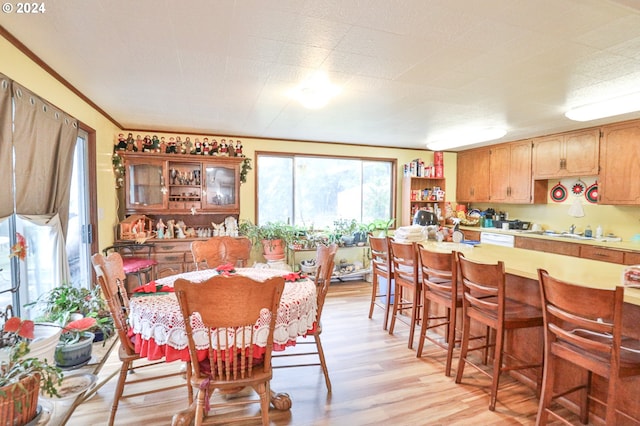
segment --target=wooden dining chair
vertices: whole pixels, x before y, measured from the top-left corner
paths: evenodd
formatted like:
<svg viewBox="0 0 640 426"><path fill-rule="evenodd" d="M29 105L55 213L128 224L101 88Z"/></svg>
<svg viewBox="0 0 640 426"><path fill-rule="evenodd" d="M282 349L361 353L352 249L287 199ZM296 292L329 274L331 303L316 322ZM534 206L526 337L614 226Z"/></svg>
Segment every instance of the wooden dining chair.
<svg viewBox="0 0 640 426"><path fill-rule="evenodd" d="M559 420L568 422L551 408L555 399L578 392L578 405L580 421L585 425L589 420L590 400L606 406L605 417L605 425L623 424L623 419L616 419L616 409L623 379L640 375L640 341L623 335L623 306L624 288L619 286L612 290L589 288L562 281L551 276L544 269L538 269L539 281L542 300L544 323L545 361L543 383L536 424L546 426L549 415ZM561 374L566 375L567 368L560 361L578 366L584 374L578 374L582 379L577 385L567 389L557 389L554 378ZM608 380L606 401L599 400L600 396L591 394L592 373Z"/></svg>
<svg viewBox="0 0 640 426"><path fill-rule="evenodd" d="M152 280L156 279L155 269L158 262L151 256L155 245L151 243L117 243L102 250L105 257L110 253L115 252L119 253L123 261L123 269L127 277L135 277L137 280L137 285L140 286L147 283ZM133 290L125 280L125 287L130 295Z"/></svg>
<svg viewBox="0 0 640 426"><path fill-rule="evenodd" d="M106 257L99 253L94 254L91 259L102 293L107 302L120 343L118 355L121 362L120 372L117 383L108 424L113 426L119 402L123 399L136 397L157 392L186 387L189 404L193 402L193 394L189 382L191 368L187 364L187 382L182 382L183 373L179 368L174 372L149 376L139 379L127 380L130 371L166 363L164 360L150 362L140 356L135 350L135 346L129 335L128 315L129 311L129 300L124 283L126 278L123 267L122 257L116 252L112 252ZM158 387L145 387L146 391L124 394L124 388L139 383L155 380L165 381L172 377L179 377L182 383L174 384L175 382L164 383Z"/></svg>
<svg viewBox="0 0 640 426"><path fill-rule="evenodd" d="M526 369L541 368L542 363L528 363L518 359L511 353L505 351L506 332L514 330L542 326L542 313L540 309L506 297L504 264L500 261L495 264L490 264L475 262L466 258L463 253L457 252L459 269L463 292L463 331L459 361L455 382L461 383L464 372L464 367L468 364L492 379L490 394L490 402L489 409L494 412L496 403L500 376L503 371ZM471 320L495 330L495 343L485 339L486 344L470 348L471 332ZM486 353L488 348L494 348L492 371L488 371L468 356L469 352L482 350ZM509 359L509 363L502 365L505 357ZM538 383L537 389L541 388Z"/></svg>
<svg viewBox="0 0 640 426"><path fill-rule="evenodd" d="M421 295L421 289L422 285L419 270L419 262L417 252L417 246L415 242L407 243L396 242L389 237L389 246L395 285L393 308L389 330L389 335L394 333L396 320L403 322L409 326L409 335L408 346L411 350L413 345L415 329L420 317L420 311L422 306ZM410 312L409 316L405 315L408 310Z"/></svg>
<svg viewBox="0 0 640 426"><path fill-rule="evenodd" d="M284 277L273 277L263 282L239 275L219 275L202 282L192 282L181 278L175 281L174 287L184 320L192 368L191 385L199 390L195 404L195 426L205 424L204 418L212 408L218 409L238 405L238 401L227 401L210 407L210 399L214 391L228 392L251 386L260 397L261 415L256 418L261 418L263 426L269 425L270 383L272 376L272 361L273 337L279 304L284 287ZM265 348L255 347L256 335L267 333ZM237 417L218 419L213 415L206 424L219 420L225 423L245 418ZM206 331L194 333L192 324L197 321L204 325ZM199 349L207 347L206 359L199 361ZM247 404L259 401L252 400L241 402Z"/></svg>
<svg viewBox="0 0 640 426"><path fill-rule="evenodd" d="M458 308L462 308L462 293L458 290L457 257L456 252L445 253L432 251L418 245L418 251L422 276L422 292L423 298L422 303L423 307L421 328L418 347L416 356L421 358L425 341L425 339L446 350L447 354L445 369L445 375L450 377L454 346L461 339L456 339L457 328L456 323ZM430 330L444 328L444 344L441 337L430 336ZM432 304L438 305L444 313L439 312L432 308Z"/></svg>
<svg viewBox="0 0 640 426"><path fill-rule="evenodd" d="M274 355L274 358L304 357L314 356L318 356L318 362L303 362L287 364L276 364L273 368L283 368L316 366L320 366L322 370L328 392L331 393L332 388L324 352L321 341L322 326L321 317L327 293L331 282L331 278L334 270L334 259L338 248L337 244L325 245L319 244L316 250L316 260L317 268L315 276L317 307L314 329L308 333L306 337L299 337L296 341L297 344L288 351ZM305 346L306 345L315 345L315 349L311 350L297 350L295 346ZM307 340L307 337L312 337L314 340Z"/></svg>
<svg viewBox="0 0 640 426"><path fill-rule="evenodd" d="M204 241L193 241L191 244L191 251L196 268L196 270L211 268L215 268L221 265L229 263L240 268L246 266L250 258L252 246L251 240L244 237L237 238L228 236L221 237L213 237Z"/></svg>
<svg viewBox="0 0 640 426"><path fill-rule="evenodd" d="M371 252L372 280L372 289L370 306L369 311L369 318L372 318L375 306L383 309L384 314L383 325L384 330L388 329L389 316L391 311L392 296L394 288L393 273L389 251L389 243L387 237L375 237L370 234L369 241Z"/></svg>

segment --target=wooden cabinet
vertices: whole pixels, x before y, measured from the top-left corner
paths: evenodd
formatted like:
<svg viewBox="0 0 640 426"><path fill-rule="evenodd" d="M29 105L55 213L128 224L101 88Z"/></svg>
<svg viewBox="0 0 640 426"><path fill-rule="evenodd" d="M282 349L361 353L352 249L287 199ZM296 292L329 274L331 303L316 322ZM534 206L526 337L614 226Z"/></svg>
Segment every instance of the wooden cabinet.
<svg viewBox="0 0 640 426"><path fill-rule="evenodd" d="M532 166L534 179L546 179L579 176L592 176L598 174L599 145L600 129L585 129L587 130L538 138L533 141Z"/></svg>
<svg viewBox="0 0 640 426"><path fill-rule="evenodd" d="M515 237L515 247L519 248L532 250L577 257L580 257L580 245L578 244L567 242L538 239L523 237Z"/></svg>
<svg viewBox="0 0 640 426"><path fill-rule="evenodd" d="M240 183L239 174L243 157L209 157L193 155L139 153L133 154L123 154L125 166L125 208L127 214L136 213L151 214L155 213L172 214L185 214L206 213L226 215L239 215L239 189Z"/></svg>
<svg viewBox="0 0 640 426"><path fill-rule="evenodd" d="M490 151L488 148L479 149L459 152L457 159L457 178L456 201L459 203L472 202L487 202L490 200L489 187Z"/></svg>
<svg viewBox="0 0 640 426"><path fill-rule="evenodd" d="M411 225L416 211L422 209L430 210L435 212L436 206L443 209L445 199L437 200L437 190L445 191L445 178L437 178L415 177L405 176L403 179L402 204L402 216L400 222L401 226Z"/></svg>
<svg viewBox="0 0 640 426"><path fill-rule="evenodd" d="M603 135L601 140L600 149L599 197L598 204L636 205L640 203L640 181L637 177L640 164L640 120L603 127Z"/></svg>
<svg viewBox="0 0 640 426"><path fill-rule="evenodd" d="M534 202L532 187L531 160L531 147L532 145L530 141L522 141L511 143L497 145L490 148L490 164L489 168L490 172L490 202L527 204Z"/></svg>
<svg viewBox="0 0 640 426"><path fill-rule="evenodd" d="M624 252L619 250L614 250L602 247L586 245L580 245L580 257L595 260L612 263L624 264Z"/></svg>

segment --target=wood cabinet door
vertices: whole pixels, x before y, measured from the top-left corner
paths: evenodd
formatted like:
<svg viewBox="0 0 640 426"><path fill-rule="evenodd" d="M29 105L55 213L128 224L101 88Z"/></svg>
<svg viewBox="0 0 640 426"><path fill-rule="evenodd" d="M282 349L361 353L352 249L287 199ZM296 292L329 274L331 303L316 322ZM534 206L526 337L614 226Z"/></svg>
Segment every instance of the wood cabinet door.
<svg viewBox="0 0 640 426"><path fill-rule="evenodd" d="M460 202L484 202L489 201L489 181L490 159L490 153L489 149L481 149L462 152L458 154L457 169L457 184L456 199Z"/></svg>
<svg viewBox="0 0 640 426"><path fill-rule="evenodd" d="M559 135L536 139L534 143L532 155L532 161L533 177L537 179L547 179L561 176L563 172L562 166L563 154L563 137Z"/></svg>
<svg viewBox="0 0 640 426"><path fill-rule="evenodd" d="M598 175L600 136L600 129L593 129L587 131L574 133L565 135L564 146L564 174L567 176L591 176Z"/></svg>
<svg viewBox="0 0 640 426"><path fill-rule="evenodd" d="M507 202L508 198L510 159L510 145L498 145L490 149L490 171L489 175L490 185L490 200L493 202Z"/></svg>
<svg viewBox="0 0 640 426"><path fill-rule="evenodd" d="M640 181L637 177L640 163L640 120L622 124L603 127L603 135L600 146L599 202L599 204L610 204L633 205L640 204Z"/></svg>
<svg viewBox="0 0 640 426"><path fill-rule="evenodd" d="M468 202L473 201L474 179L474 157L472 151L465 151L459 153L457 157L457 177L456 198L457 202Z"/></svg>
<svg viewBox="0 0 640 426"><path fill-rule="evenodd" d="M508 200L512 203L531 203L532 197L531 150L531 141L510 144L509 184L509 188L508 192L509 196Z"/></svg>

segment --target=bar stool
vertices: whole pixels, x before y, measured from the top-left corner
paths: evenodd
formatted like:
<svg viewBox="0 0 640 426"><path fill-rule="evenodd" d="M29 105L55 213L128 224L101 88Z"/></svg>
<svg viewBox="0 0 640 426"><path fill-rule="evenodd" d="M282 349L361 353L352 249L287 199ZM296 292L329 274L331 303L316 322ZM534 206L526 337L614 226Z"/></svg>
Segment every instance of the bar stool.
<svg viewBox="0 0 640 426"><path fill-rule="evenodd" d="M588 423L590 399L606 406L605 425L616 425L616 404L619 391L618 386L623 378L640 375L640 341L622 335L624 288L619 286L614 290L587 288L562 281L552 277L544 269L539 269L538 273L543 306L545 345L545 361L543 383L536 424L545 426L549 415L566 422L560 415L552 411L551 406L554 399L580 390L579 397L580 421L584 424ZM554 387L558 358L587 370L584 382L567 390L554 394ZM602 401L589 394L592 374L608 379L607 402Z"/></svg>
<svg viewBox="0 0 640 426"><path fill-rule="evenodd" d="M408 347L412 350L414 337L415 328L419 320L421 304L421 285L419 273L419 262L417 254L417 247L415 242L407 243L402 243L396 242L388 237L390 250L390 254L395 284L393 307L393 311L389 328L389 334L393 334L396 320L398 320L410 326ZM401 313L411 309L411 316L407 322L406 315L401 315Z"/></svg>
<svg viewBox="0 0 640 426"><path fill-rule="evenodd" d="M456 252L447 253L430 251L419 245L418 251L422 276L423 312L419 344L416 356L421 358L425 339L448 351L445 369L445 376L451 376L451 367L455 343L461 340L456 340L456 316L457 308L462 308L462 295L458 290ZM445 327L445 337L446 345L441 339L433 338L427 334L430 329ZM446 310L446 314L442 315L429 313L431 303L438 304Z"/></svg>
<svg viewBox="0 0 640 426"><path fill-rule="evenodd" d="M369 242L371 251L372 279L372 290L369 314L369 320L373 315L374 307L381 307L384 311L384 316L383 329L388 330L389 315L391 311L391 298L393 291L393 271L389 254L389 249L387 237L375 237L369 234ZM384 285L379 281L384 279Z"/></svg>
<svg viewBox="0 0 640 426"><path fill-rule="evenodd" d="M458 253L459 271L463 288L463 332L458 369L455 382L461 383L465 365L468 364L492 379L489 410L494 411L496 403L500 374L504 371L535 368L541 368L541 363L530 364L524 363L511 354L504 352L504 343L506 331L510 330L543 326L541 309L507 298L505 294L505 275L503 262L492 264L479 263L466 259L462 253ZM469 348L471 319L495 330L495 343L490 342L488 338L485 345ZM493 366L492 372L486 371L467 357L469 351L486 350L494 347ZM504 355L514 362L504 366L502 362Z"/></svg>

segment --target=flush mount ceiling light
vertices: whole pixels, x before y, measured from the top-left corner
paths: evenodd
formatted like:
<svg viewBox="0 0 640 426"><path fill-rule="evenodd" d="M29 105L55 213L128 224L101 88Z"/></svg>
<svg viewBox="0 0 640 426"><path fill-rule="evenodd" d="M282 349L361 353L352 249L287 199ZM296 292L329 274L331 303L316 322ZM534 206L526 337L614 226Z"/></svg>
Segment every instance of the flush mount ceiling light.
<svg viewBox="0 0 640 426"><path fill-rule="evenodd" d="M320 72L316 73L306 80L300 85L291 91L290 96L306 108L311 109L318 109L327 105L330 100L340 92L339 88L332 84L324 73Z"/></svg>
<svg viewBox="0 0 640 426"><path fill-rule="evenodd" d="M637 111L640 111L640 92L622 96L604 101L586 105L571 109L565 113L566 118L576 121L587 121L624 114Z"/></svg>
<svg viewBox="0 0 640 426"><path fill-rule="evenodd" d="M427 149L434 151L440 151L474 144L498 139L506 135L507 131L504 128L490 127L489 128L469 129L449 134L435 141L429 142L427 144Z"/></svg>

